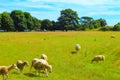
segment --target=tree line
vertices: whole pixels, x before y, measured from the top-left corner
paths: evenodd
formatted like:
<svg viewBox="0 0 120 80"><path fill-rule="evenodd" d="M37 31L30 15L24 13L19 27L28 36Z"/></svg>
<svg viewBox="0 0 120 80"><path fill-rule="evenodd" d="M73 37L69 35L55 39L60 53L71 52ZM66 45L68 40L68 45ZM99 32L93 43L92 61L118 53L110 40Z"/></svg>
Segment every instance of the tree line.
<svg viewBox="0 0 120 80"><path fill-rule="evenodd" d="M1 13L0 16L0 30L9 31L26 31L39 30L44 31L48 30L52 31L59 30L65 31L72 30L85 30L83 31L87 30L91 30L95 29L105 31L111 30L116 31L120 31L120 23L118 23L115 25L111 27L112 26L107 26L107 24L106 20L101 18L96 20L95 20L91 17L87 16L79 17L76 11L75 11L71 9L64 9L66 10L61 10L60 13L60 17L58 17L57 21L52 21L48 19L41 20L36 18L37 17L30 16L32 15L28 12L24 12L20 10L14 10L10 13L6 12Z"/></svg>

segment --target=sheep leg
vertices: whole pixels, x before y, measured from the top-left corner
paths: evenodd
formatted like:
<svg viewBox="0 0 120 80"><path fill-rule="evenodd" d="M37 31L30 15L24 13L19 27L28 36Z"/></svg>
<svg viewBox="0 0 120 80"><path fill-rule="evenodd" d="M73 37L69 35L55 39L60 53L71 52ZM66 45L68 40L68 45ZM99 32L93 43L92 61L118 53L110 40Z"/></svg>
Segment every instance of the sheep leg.
<svg viewBox="0 0 120 80"><path fill-rule="evenodd" d="M48 78L48 73L46 68L45 71L46 75Z"/></svg>
<svg viewBox="0 0 120 80"><path fill-rule="evenodd" d="M38 75L39 74L37 69L36 71L36 75Z"/></svg>
<svg viewBox="0 0 120 80"><path fill-rule="evenodd" d="M31 71L33 65L31 65L30 69L30 73Z"/></svg>
<svg viewBox="0 0 120 80"><path fill-rule="evenodd" d="M21 69L20 72L23 73L23 69Z"/></svg>
<svg viewBox="0 0 120 80"><path fill-rule="evenodd" d="M38 74L40 75L40 70L38 70Z"/></svg>
<svg viewBox="0 0 120 80"><path fill-rule="evenodd" d="M3 80L4 80L4 74L3 76Z"/></svg>
<svg viewBox="0 0 120 80"><path fill-rule="evenodd" d="M8 78L8 74L6 74L6 79L5 80L9 79Z"/></svg>

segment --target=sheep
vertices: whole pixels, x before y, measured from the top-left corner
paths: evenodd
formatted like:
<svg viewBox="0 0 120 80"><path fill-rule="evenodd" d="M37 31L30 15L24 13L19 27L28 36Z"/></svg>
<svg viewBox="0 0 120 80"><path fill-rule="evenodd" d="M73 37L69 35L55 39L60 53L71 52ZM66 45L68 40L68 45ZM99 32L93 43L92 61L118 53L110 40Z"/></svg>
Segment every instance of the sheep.
<svg viewBox="0 0 120 80"><path fill-rule="evenodd" d="M22 74L23 72L24 66L27 65L28 67L28 62L26 61L22 62L24 61L18 60L16 64Z"/></svg>
<svg viewBox="0 0 120 80"><path fill-rule="evenodd" d="M98 55L94 57L91 61L91 63L95 61L97 62L100 61L104 61L105 60L105 56L103 55Z"/></svg>
<svg viewBox="0 0 120 80"><path fill-rule="evenodd" d="M115 38L116 36L115 35L111 35L111 38Z"/></svg>
<svg viewBox="0 0 120 80"><path fill-rule="evenodd" d="M78 44L76 44L75 47L76 51L79 51L81 48L82 47Z"/></svg>
<svg viewBox="0 0 120 80"><path fill-rule="evenodd" d="M39 61L39 59L38 58L34 58L32 61L31 67L30 68L30 72L32 68L37 61Z"/></svg>
<svg viewBox="0 0 120 80"><path fill-rule="evenodd" d="M32 60L31 68L30 69L31 71L32 65L36 71L36 74L40 73L40 70L44 70L46 74L47 78L48 76L48 71L51 72L52 72L52 65L49 65L47 61L43 59L39 59L35 58Z"/></svg>
<svg viewBox="0 0 120 80"><path fill-rule="evenodd" d="M19 70L18 69L16 65L16 64L13 64L9 66L0 66L0 75L2 75L3 79L3 80L7 80L8 78L8 72L13 69ZM6 77L6 79L4 79L4 74Z"/></svg>
<svg viewBox="0 0 120 80"><path fill-rule="evenodd" d="M46 55L44 54L42 54L41 57L41 59L48 60Z"/></svg>

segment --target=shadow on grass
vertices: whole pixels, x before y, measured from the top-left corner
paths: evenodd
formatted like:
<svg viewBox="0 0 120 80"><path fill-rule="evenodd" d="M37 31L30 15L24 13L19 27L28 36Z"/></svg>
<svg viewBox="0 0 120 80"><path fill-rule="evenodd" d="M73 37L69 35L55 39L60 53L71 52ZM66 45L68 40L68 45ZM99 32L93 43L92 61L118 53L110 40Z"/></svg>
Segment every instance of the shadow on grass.
<svg viewBox="0 0 120 80"><path fill-rule="evenodd" d="M20 73L15 71L11 73L14 74L18 75Z"/></svg>
<svg viewBox="0 0 120 80"><path fill-rule="evenodd" d="M33 73L24 73L25 76L32 77L37 77L46 78L46 74L45 76L41 74L42 75L37 75Z"/></svg>
<svg viewBox="0 0 120 80"><path fill-rule="evenodd" d="M74 51L71 51L71 54L76 54L78 52Z"/></svg>
<svg viewBox="0 0 120 80"><path fill-rule="evenodd" d="M24 73L25 76L32 77L38 77L38 76L32 73Z"/></svg>

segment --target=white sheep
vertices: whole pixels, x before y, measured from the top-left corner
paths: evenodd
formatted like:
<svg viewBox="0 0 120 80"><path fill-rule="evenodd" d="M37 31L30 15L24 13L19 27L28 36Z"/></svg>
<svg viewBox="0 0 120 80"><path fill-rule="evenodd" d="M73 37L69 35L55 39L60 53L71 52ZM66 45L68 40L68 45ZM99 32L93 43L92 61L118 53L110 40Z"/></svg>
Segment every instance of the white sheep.
<svg viewBox="0 0 120 80"><path fill-rule="evenodd" d="M8 78L8 72L13 69L19 70L18 69L16 65L16 64L13 64L9 66L0 66L0 76L1 74L3 76L3 80L7 80ZM4 79L4 74L6 77L6 79Z"/></svg>
<svg viewBox="0 0 120 80"><path fill-rule="evenodd" d="M45 54L41 54L41 59L48 60L47 56Z"/></svg>
<svg viewBox="0 0 120 80"><path fill-rule="evenodd" d="M105 60L105 56L103 55L98 55L94 57L91 61L92 62L96 61L96 62L100 61L104 61Z"/></svg>
<svg viewBox="0 0 120 80"><path fill-rule="evenodd" d="M41 70L44 70L46 74L47 77L48 75L48 71L51 72L52 72L52 66L48 64L48 62L47 61L43 59L38 59L36 58L32 60L32 62L30 70L31 70L33 66L36 71L36 74L40 73Z"/></svg>
<svg viewBox="0 0 120 80"><path fill-rule="evenodd" d="M24 61L24 62L20 60L18 60L16 64L19 69L21 72L22 74L23 72L24 66L27 65L28 67L28 61Z"/></svg>
<svg viewBox="0 0 120 80"><path fill-rule="evenodd" d="M75 47L76 51L79 51L81 48L82 47L78 44L76 44Z"/></svg>
<svg viewBox="0 0 120 80"><path fill-rule="evenodd" d="M116 36L115 35L111 35L111 38L115 38Z"/></svg>
<svg viewBox="0 0 120 80"><path fill-rule="evenodd" d="M38 58L34 58L32 61L31 67L30 68L30 72L32 68L37 61L39 61L39 59Z"/></svg>

